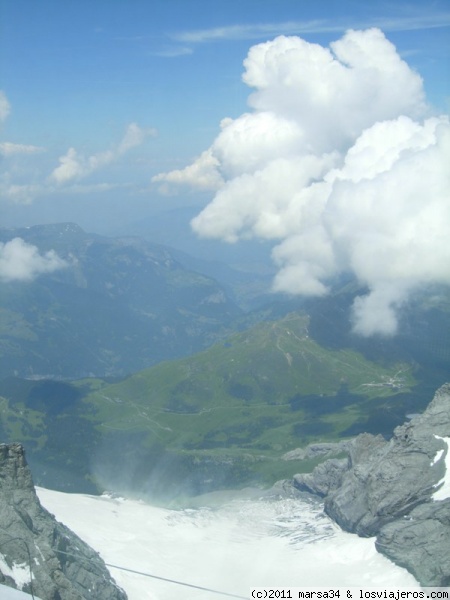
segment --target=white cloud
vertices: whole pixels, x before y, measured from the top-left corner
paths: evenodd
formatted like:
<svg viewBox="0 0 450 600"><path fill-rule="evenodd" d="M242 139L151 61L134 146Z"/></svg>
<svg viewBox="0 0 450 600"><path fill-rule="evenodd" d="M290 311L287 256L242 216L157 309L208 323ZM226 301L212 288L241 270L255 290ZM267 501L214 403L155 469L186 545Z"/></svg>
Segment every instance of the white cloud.
<svg viewBox="0 0 450 600"><path fill-rule="evenodd" d="M224 119L221 124L222 131L213 144L211 151L212 156L216 158L221 169L227 178L257 170L263 164L268 162L275 157L279 158L292 155L303 149L304 142L302 130L294 120L286 118L269 110L252 113L246 113L235 120L229 119Z"/></svg>
<svg viewBox="0 0 450 600"><path fill-rule="evenodd" d="M316 157L310 155L299 158L282 158L271 160L264 169L241 174L229 180L217 193L214 199L191 223L195 231L205 237L221 238L229 242L235 242L241 237L259 237L267 239L284 239L302 219L309 223L315 222L317 206L313 204L312 198L319 190L314 185L309 190L308 185L324 174L333 162L333 156Z"/></svg>
<svg viewBox="0 0 450 600"><path fill-rule="evenodd" d="M2 198L18 204L31 204L34 199L42 193L46 191L45 187L39 184L19 184L11 183L10 178L7 173L6 176L3 176L0 181L0 194Z"/></svg>
<svg viewBox="0 0 450 600"><path fill-rule="evenodd" d="M255 90L248 101L253 110L234 120L224 120L220 134L205 154L223 180L212 201L191 223L198 235L234 242L251 236L274 240L273 258L278 268L273 289L297 294L320 295L327 293L327 282L341 272L352 272L369 290L369 295L357 299L354 306L354 330L364 335L396 333L397 311L413 290L428 283L450 284L450 200L450 125L446 117L424 119L427 111L421 78L400 58L395 48L379 30L350 31L327 48L293 37L281 37L251 48L245 61L244 81ZM157 176L161 180L199 185L195 164L183 170Z"/></svg>
<svg viewBox="0 0 450 600"><path fill-rule="evenodd" d="M92 182L82 186L79 182L93 173L117 161L132 149L142 144L146 139L157 135L156 130L151 128L143 129L135 123L130 123L127 128L121 140L113 147L105 151L90 155L83 154L72 147L59 159L59 165L47 176L42 174L43 169L47 170L43 161L37 162L35 155L45 152L45 148L35 145L15 143L7 141L0 142L0 155L3 159L3 169L0 175L0 198L6 201L21 204L31 204L35 198L44 195L66 193L83 193L100 192L110 189L121 187L127 187L128 183ZM10 105L5 94L0 89L0 123L7 118L10 112Z"/></svg>
<svg viewBox="0 0 450 600"><path fill-rule="evenodd" d="M16 238L6 243L0 243L0 280L7 282L16 280L19 281L29 281L42 274L51 272L68 266L68 262L60 258L53 249L41 255L36 246L27 243L21 238Z"/></svg>
<svg viewBox="0 0 450 600"><path fill-rule="evenodd" d="M84 157L78 156L77 152L74 148L70 148L65 155L60 157L59 160L60 164L51 174L50 178L57 183L63 183L72 179L86 175L90 172L88 164Z"/></svg>
<svg viewBox="0 0 450 600"><path fill-rule="evenodd" d="M356 330L362 332L385 327L381 319L371 325L375 304L385 316L405 300L411 290L429 283L450 284L450 245L447 238L450 227L450 125L447 119L430 119L422 126L400 117L397 121L375 125L363 135L369 138L373 132L373 147L382 159L374 162L367 169L366 140L358 157L358 143L352 148L354 164L349 159L340 173L336 175L323 218L337 254L341 256L345 266L352 269L360 281L366 283L371 291L368 297L361 299L355 306ZM379 134L382 129L386 129L386 136L380 139ZM406 139L405 130L409 124L410 138ZM363 168L356 174L358 162ZM391 323L389 330L394 333L395 328ZM367 176L362 175L366 168Z"/></svg>
<svg viewBox="0 0 450 600"><path fill-rule="evenodd" d="M380 334L390 336L396 333L398 324L396 310L402 303L406 295L404 291L397 284L389 284L379 286L366 297L356 297L353 308L354 326L354 331L364 336L369 336L375 334Z"/></svg>
<svg viewBox="0 0 450 600"><path fill-rule="evenodd" d="M362 130L377 121L394 117L400 114L417 116L424 110L424 95L421 78L400 59L394 47L384 36L380 30L372 29L365 31L348 31L342 39L331 44L330 49L309 43L297 37L280 37L270 42L253 46L244 62L245 70L243 77L244 83L257 90L250 96L249 103L256 112L271 111L285 118L294 120L302 132L305 150L321 152L344 148L360 134Z"/></svg>
<svg viewBox="0 0 450 600"><path fill-rule="evenodd" d="M140 145L149 137L155 137L157 134L156 130L152 128L150 129L143 129L139 127L136 123L131 123L127 128L125 134L120 143L117 149L117 154L119 156L127 152L131 149Z"/></svg>
<svg viewBox="0 0 450 600"><path fill-rule="evenodd" d="M349 29L366 29L374 26L385 31L410 31L448 27L450 23L450 12L433 11L430 6L426 6L422 13L416 14L398 15L390 17L376 17L366 21L351 19L340 20L318 19L306 21L293 21L269 23L239 24L206 29L185 31L174 33L170 36L176 41L195 44L221 41L244 40L254 40L264 38L271 38L281 35L296 35L316 33L341 33Z"/></svg>
<svg viewBox="0 0 450 600"><path fill-rule="evenodd" d="M1 90L0 91L0 123L4 121L8 116L10 113L10 104L5 93Z"/></svg>
<svg viewBox="0 0 450 600"><path fill-rule="evenodd" d="M43 152L44 148L32 145L19 144L8 142L2 142L0 145L0 154L7 157L19 154L33 154Z"/></svg>
<svg viewBox="0 0 450 600"><path fill-rule="evenodd" d="M73 180L77 180L85 177L117 160L124 154L133 148L142 144L147 137L156 135L155 129L142 129L135 123L131 123L128 127L120 143L113 149L98 153L87 157L77 152L75 148L69 148L66 154L59 158L60 165L51 173L49 180L59 185L62 185Z"/></svg>
<svg viewBox="0 0 450 600"><path fill-rule="evenodd" d="M218 159L214 156L211 150L207 150L200 155L192 164L185 168L180 170L175 170L168 173L164 173L157 175L152 178L152 183L166 183L180 185L190 185L202 190L218 190L223 184L223 179L218 169L219 163ZM166 188L162 188L163 193L166 193Z"/></svg>
<svg viewBox="0 0 450 600"><path fill-rule="evenodd" d="M329 153L347 148L365 128L380 120L392 118L400 114L415 116L424 112L424 95L421 78L400 59L394 47L379 30L373 29L364 32L350 31L328 49L295 37L281 36L270 42L259 44L251 48L245 61L244 82L255 90L248 100L254 112L244 114L236 119L224 119L221 124L221 132L210 149L195 162L196 170L190 168L157 175L153 181L167 181L203 187L203 170L198 169L207 156L210 165L227 178L263 168L273 158ZM197 169L201 175L196 182L195 176Z"/></svg>
<svg viewBox="0 0 450 600"><path fill-rule="evenodd" d="M9 200L26 204L31 202L41 186L33 184L12 183L13 177L21 174L22 168L17 164L7 165L9 170L5 169L0 174L0 197ZM5 141L0 143L0 157L11 163L16 163L23 162L24 157L37 154L45 151L44 148L33 145L19 144ZM9 116L11 107L9 102L4 92L0 90L0 123Z"/></svg>

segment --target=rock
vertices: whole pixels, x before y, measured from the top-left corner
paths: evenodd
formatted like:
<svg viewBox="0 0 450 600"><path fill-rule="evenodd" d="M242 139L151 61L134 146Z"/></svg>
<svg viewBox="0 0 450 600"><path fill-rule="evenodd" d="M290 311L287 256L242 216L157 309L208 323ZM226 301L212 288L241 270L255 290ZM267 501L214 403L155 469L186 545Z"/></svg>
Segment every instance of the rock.
<svg viewBox="0 0 450 600"><path fill-rule="evenodd" d="M275 483L272 487L266 490L258 490L257 498L278 499L297 499L304 498L305 494L295 485L293 481L285 480L280 480Z"/></svg>
<svg viewBox="0 0 450 600"><path fill-rule="evenodd" d="M342 483L343 474L349 469L349 460L348 459L330 459L319 465L314 469L313 473L294 475L294 485L301 491L309 492L324 497L332 491L339 488Z"/></svg>
<svg viewBox="0 0 450 600"><path fill-rule="evenodd" d="M450 435L450 386L448 386L449 396L436 395L432 403L425 413L395 430L392 438L389 442L377 441L367 434L357 437L350 447L351 467L343 479L341 487L328 495L325 501L325 511L340 525L345 529L363 536L373 536L384 524L408 514L413 508L430 499L436 486L445 474L445 465L443 459L431 466L437 451L446 449L446 444L435 436ZM447 403L447 415L442 413Z"/></svg>
<svg viewBox="0 0 450 600"><path fill-rule="evenodd" d="M308 445L304 448L298 448L287 453L282 456L283 460L303 460L314 459L320 457L328 457L333 455L335 456L339 454L348 452L348 446L350 442L346 441L332 443L334 442L313 443Z"/></svg>
<svg viewBox="0 0 450 600"><path fill-rule="evenodd" d="M361 463L366 459L377 449L384 446L386 443L382 436L374 436L370 434L362 434L351 441L347 441L340 446L341 451L345 451L348 456L344 459L329 459L320 464L314 469L312 473L305 474L301 474L294 476L294 483L301 491L308 491L323 497L330 495L334 491L340 489L343 484L344 474L352 468Z"/></svg>
<svg viewBox="0 0 450 600"><path fill-rule="evenodd" d="M119 588L111 577L104 563L97 553L66 527L55 520L54 516L41 506L35 491L30 470L27 464L23 448L20 444L0 444L0 557L3 557L0 566L0 583L28 592L32 592L43 600L126 600L126 593Z"/></svg>
<svg viewBox="0 0 450 600"><path fill-rule="evenodd" d="M401 565L411 572L423 586L450 586L450 559L449 555L450 535L450 498L444 501L423 504L414 509L407 517L402 520L397 519L381 528L376 540L377 549L397 564Z"/></svg>
<svg viewBox="0 0 450 600"><path fill-rule="evenodd" d="M377 546L378 550L413 573L423 585L444 586L450 583L450 545L449 541L450 502L445 495L437 493L450 473L446 473L446 460L450 449L447 441L450 437L450 384L446 384L437 391L434 398L424 413L395 429L392 439L388 442L379 436L363 434L354 439L348 446L349 457L348 466L330 459L317 467L312 474L296 476L294 481L299 488L310 491L324 497L325 512L344 529L362 536L379 536ZM420 544L415 548L415 539L420 539Z"/></svg>

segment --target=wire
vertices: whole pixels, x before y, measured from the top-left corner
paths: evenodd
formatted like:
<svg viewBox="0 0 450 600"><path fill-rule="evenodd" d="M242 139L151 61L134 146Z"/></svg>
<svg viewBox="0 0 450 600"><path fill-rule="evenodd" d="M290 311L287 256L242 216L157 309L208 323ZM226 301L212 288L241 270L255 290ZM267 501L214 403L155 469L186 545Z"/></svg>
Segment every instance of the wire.
<svg viewBox="0 0 450 600"><path fill-rule="evenodd" d="M233 598L237 598L241 600L248 600L248 598L246 597L218 590L189 583L144 572L108 563L103 563L108 567L114 568L123 571L132 573L151 578L171 583L204 591ZM68 555L77 558L81 558L84 560L89 560L64 551L58 550L57 553Z"/></svg>
<svg viewBox="0 0 450 600"><path fill-rule="evenodd" d="M249 598L238 595L213 589L211 588L200 586L180 581L151 574L107 563L104 564L107 566L113 568L156 579L183 586L197 589L225 596L236 598L243 600L247 600Z"/></svg>
<svg viewBox="0 0 450 600"><path fill-rule="evenodd" d="M28 564L30 579L29 585L30 587L30 593L33 600L35 600L34 592L33 588L32 581L33 576L31 566L31 555L30 550L28 544L25 539L18 537L13 537L9 534L5 532L2 532L2 535L7 535L11 538L0 544L1 549L4 545L13 541L18 541L24 544L27 551L28 557Z"/></svg>
<svg viewBox="0 0 450 600"><path fill-rule="evenodd" d="M144 572L108 563L103 563L108 567L135 574L175 584L208 592L241 600L248 600L246 597L231 593L189 583ZM23 538L17 537L13 537L0 545L0 548L6 543L16 540L22 542L25 546L27 550L29 560L30 584L30 592L33 600L35 600L32 584L31 556L28 544ZM84 557L71 553L60 550L55 550L55 554L62 554L86 561L92 564L90 560Z"/></svg>

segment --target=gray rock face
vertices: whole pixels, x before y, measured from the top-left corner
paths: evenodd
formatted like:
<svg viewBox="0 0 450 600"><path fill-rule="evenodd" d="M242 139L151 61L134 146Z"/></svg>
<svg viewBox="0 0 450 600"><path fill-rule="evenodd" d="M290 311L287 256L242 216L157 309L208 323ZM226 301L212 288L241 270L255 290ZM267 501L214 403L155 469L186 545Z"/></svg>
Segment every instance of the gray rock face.
<svg viewBox="0 0 450 600"><path fill-rule="evenodd" d="M433 400L425 412L397 429L389 443L380 437L363 434L354 439L348 447L349 457L348 462L327 461L315 469L312 474L295 477L296 485L302 489L311 491L325 497L325 512L344 529L362 536L377 536L377 549L398 564L406 567L424 585L442 586L450 584L450 500L433 495L442 487L445 477L450 477L450 473L446 473L446 458L450 450L444 438L450 438L450 384L446 384L437 391Z"/></svg>
<svg viewBox="0 0 450 600"><path fill-rule="evenodd" d="M20 444L0 445L0 583L27 592L32 592L43 600L126 600L127 596L115 583L98 554L65 526L57 522L53 516L41 506L34 489L31 473L26 462L23 448Z"/></svg>
<svg viewBox="0 0 450 600"><path fill-rule="evenodd" d="M294 483L299 490L309 492L324 497L341 486L343 477L345 473L349 468L349 459L329 459L315 468L313 473L294 475Z"/></svg>
<svg viewBox="0 0 450 600"><path fill-rule="evenodd" d="M425 586L450 586L450 498L439 502L423 504L415 508L404 520L396 520L382 527L377 537L376 544L377 549L393 561L409 570Z"/></svg>
<svg viewBox="0 0 450 600"><path fill-rule="evenodd" d="M291 451L283 455L283 460L298 460L313 459L319 457L327 457L345 452L347 452L350 442L346 441L340 442L331 442L313 443L308 445L304 448L299 448Z"/></svg>

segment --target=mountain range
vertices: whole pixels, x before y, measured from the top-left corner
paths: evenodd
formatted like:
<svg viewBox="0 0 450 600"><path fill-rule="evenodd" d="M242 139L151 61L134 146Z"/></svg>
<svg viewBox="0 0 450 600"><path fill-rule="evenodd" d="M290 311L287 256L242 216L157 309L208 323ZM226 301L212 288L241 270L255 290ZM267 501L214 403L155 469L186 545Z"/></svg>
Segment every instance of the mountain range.
<svg viewBox="0 0 450 600"><path fill-rule="evenodd" d="M215 262L206 276L186 264L175 258L176 252L139 238L109 238L88 233L68 223L0 231L2 243L18 237L43 254L53 249L67 266L29 281L3 282L0 301L0 349L2 354L0 388L1 417L0 430L2 440L23 442L37 484L57 489L95 493L109 487L166 498L249 484L265 485L283 477L311 470L322 458L285 460L286 453L319 441L337 441L365 432L387 436L409 415L423 411L434 391L448 379L450 316L449 289L438 288L417 293L402 309L399 334L391 338L364 338L351 332L351 304L364 291L351 279L336 281L328 297L307 299L263 295L252 298L258 309L243 311L254 282L250 276L243 300L228 282L221 284L210 275L221 271Z"/></svg>
<svg viewBox="0 0 450 600"><path fill-rule="evenodd" d="M206 347L229 330L230 323L242 312L221 286L211 278L183 267L167 248L136 238L110 238L87 233L75 224L65 223L17 229L0 229L0 242L4 244L19 238L43 255L52 249L65 263L65 267L27 281L13 280L2 282L0 297L0 376L17 375L23 377L77 378L89 376L121 376L164 360L186 355Z"/></svg>

